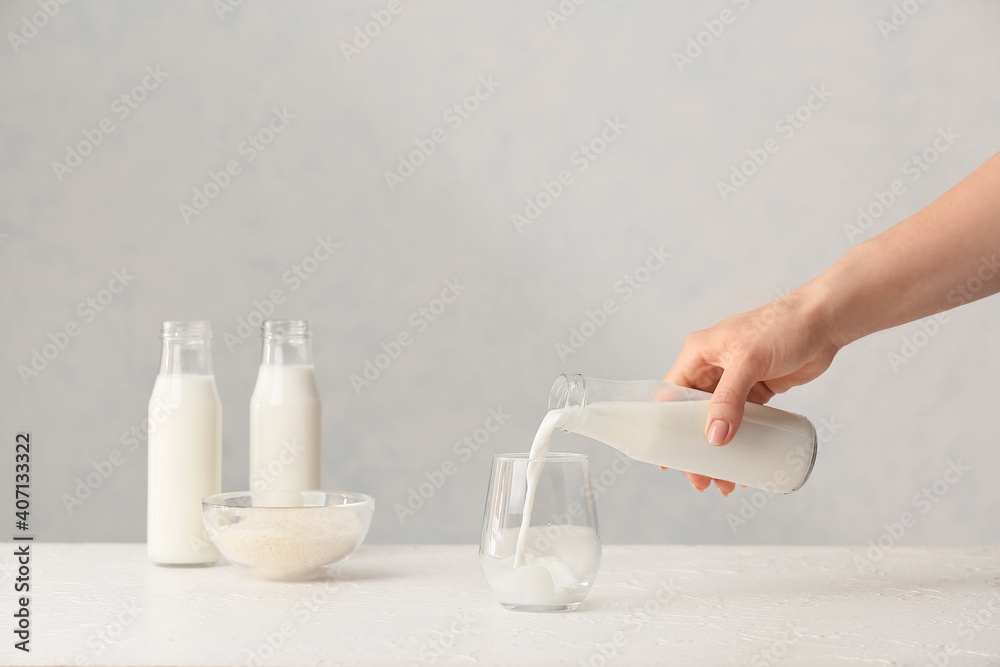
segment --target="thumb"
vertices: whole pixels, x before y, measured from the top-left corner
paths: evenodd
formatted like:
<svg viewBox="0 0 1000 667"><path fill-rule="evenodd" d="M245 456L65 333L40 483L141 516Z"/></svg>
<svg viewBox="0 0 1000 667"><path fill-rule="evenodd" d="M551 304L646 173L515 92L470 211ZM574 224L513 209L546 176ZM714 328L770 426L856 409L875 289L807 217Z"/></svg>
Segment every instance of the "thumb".
<svg viewBox="0 0 1000 667"><path fill-rule="evenodd" d="M751 364L738 362L725 368L711 399L705 426L705 435L709 443L715 445L724 445L729 443L738 431L743 418L746 400L751 388L756 384L758 377Z"/></svg>

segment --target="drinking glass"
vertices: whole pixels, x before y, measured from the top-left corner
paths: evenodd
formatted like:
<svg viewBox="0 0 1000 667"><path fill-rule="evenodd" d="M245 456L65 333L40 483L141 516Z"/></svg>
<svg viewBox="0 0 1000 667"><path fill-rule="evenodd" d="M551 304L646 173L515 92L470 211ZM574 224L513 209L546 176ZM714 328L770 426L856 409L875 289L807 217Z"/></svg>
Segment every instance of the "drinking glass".
<svg viewBox="0 0 1000 667"><path fill-rule="evenodd" d="M567 611L577 608L588 593L598 571L601 555L600 535L589 474L589 462L585 454L551 453L544 457L529 459L527 454L507 454L494 457L485 511L480 549L480 562L489 585L500 604L509 610L544 612ZM526 516L525 509L531 489L528 480L537 477L530 516ZM519 537L522 543L520 554L518 548Z"/></svg>

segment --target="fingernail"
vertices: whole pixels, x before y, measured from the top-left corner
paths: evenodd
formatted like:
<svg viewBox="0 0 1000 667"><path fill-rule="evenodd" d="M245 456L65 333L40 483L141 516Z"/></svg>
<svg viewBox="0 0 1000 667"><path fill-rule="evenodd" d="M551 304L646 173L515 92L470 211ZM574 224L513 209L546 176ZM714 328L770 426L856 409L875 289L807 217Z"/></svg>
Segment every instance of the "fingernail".
<svg viewBox="0 0 1000 667"><path fill-rule="evenodd" d="M723 497L727 497L728 493L723 490L722 487L717 484L716 488Z"/></svg>
<svg viewBox="0 0 1000 667"><path fill-rule="evenodd" d="M725 439L729 432L729 427L728 423L722 420L714 420L711 424L707 436L708 442L713 445L721 445Z"/></svg>
<svg viewBox="0 0 1000 667"><path fill-rule="evenodd" d="M668 469L667 467L663 466L659 466L660 471L664 471Z"/></svg>

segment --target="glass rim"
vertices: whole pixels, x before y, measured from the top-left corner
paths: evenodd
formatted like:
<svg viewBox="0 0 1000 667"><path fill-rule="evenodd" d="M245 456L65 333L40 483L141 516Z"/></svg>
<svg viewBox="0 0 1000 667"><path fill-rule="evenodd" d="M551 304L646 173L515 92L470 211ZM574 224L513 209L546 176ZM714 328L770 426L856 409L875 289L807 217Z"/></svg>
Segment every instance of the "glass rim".
<svg viewBox="0 0 1000 667"><path fill-rule="evenodd" d="M529 453L518 453L498 454L493 457L494 462L501 461L535 461L558 462L583 461L588 460L588 456L584 454L569 452L549 452L546 456L530 458Z"/></svg>

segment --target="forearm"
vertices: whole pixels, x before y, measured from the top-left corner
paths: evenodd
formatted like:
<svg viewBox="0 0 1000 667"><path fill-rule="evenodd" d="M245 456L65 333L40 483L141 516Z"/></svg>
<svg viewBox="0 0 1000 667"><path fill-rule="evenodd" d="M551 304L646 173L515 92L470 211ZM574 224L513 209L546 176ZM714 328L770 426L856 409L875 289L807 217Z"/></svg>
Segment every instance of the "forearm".
<svg viewBox="0 0 1000 667"><path fill-rule="evenodd" d="M853 248L822 274L799 289L804 299L814 304L813 310L823 321L831 340L839 347L871 333L931 315L1000 292L1000 157L998 153L952 189L917 213L868 241Z"/></svg>

